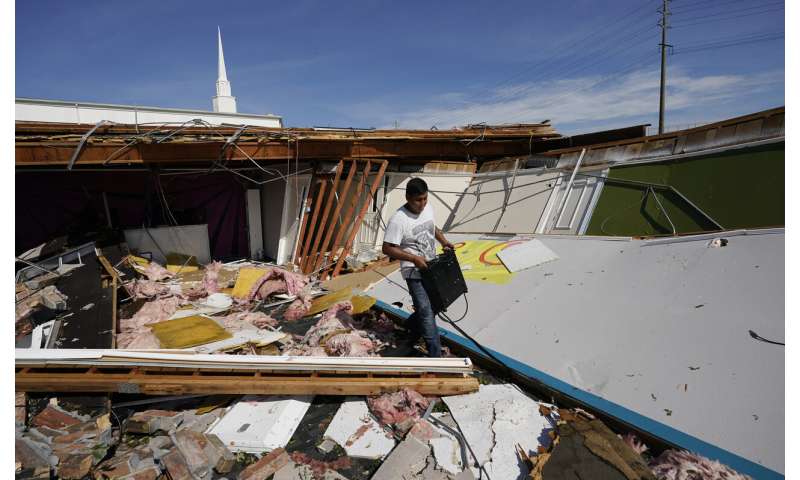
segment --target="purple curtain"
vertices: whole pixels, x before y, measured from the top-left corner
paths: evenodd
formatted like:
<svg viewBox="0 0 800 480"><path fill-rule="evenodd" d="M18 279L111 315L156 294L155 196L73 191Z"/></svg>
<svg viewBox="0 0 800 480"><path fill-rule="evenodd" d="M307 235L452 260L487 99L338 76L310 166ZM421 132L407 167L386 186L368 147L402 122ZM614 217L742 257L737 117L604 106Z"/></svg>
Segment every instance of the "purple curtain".
<svg viewBox="0 0 800 480"><path fill-rule="evenodd" d="M17 253L62 235L83 236L108 228L103 197L105 192L114 229L150 227L172 224L167 208L180 224L208 223L211 253L214 259L249 256L246 205L246 185L233 175L224 172L208 174L204 172L176 175L159 175L155 172L137 171L120 171L98 172L65 171L61 172L17 172L15 180L15 233Z"/></svg>

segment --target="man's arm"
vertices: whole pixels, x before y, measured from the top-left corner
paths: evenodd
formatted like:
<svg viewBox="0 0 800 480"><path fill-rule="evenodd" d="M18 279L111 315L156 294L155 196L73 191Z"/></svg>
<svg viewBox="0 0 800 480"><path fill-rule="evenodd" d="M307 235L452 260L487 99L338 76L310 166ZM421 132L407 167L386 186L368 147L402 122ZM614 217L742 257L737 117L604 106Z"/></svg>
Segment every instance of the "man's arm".
<svg viewBox="0 0 800 480"><path fill-rule="evenodd" d="M443 232L437 227L435 227L435 237L437 241L441 244L444 249L448 249L453 250L454 248L453 244L448 241L444 236Z"/></svg>
<svg viewBox="0 0 800 480"><path fill-rule="evenodd" d="M404 250L397 245L387 242L383 242L382 251L383 253L391 258L399 260L403 260L411 262L419 269L427 269L427 264L424 258L420 256L414 255Z"/></svg>

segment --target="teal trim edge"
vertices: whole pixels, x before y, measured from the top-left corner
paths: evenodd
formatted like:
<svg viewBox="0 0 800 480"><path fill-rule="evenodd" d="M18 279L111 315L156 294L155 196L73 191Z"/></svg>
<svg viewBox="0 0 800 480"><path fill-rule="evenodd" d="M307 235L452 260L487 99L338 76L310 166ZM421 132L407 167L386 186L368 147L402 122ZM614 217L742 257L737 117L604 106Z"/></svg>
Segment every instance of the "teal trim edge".
<svg viewBox="0 0 800 480"><path fill-rule="evenodd" d="M536 380L596 410L601 411L608 415L677 446L715 460L727 465L741 473L746 474L756 479L774 480L785 479L784 475L692 436L595 395L580 389L510 357L484 346L488 350L512 369L523 375ZM470 350L475 354L483 356L475 344L469 340L440 327L439 331L441 336ZM411 314L377 299L375 306L387 312L404 319Z"/></svg>

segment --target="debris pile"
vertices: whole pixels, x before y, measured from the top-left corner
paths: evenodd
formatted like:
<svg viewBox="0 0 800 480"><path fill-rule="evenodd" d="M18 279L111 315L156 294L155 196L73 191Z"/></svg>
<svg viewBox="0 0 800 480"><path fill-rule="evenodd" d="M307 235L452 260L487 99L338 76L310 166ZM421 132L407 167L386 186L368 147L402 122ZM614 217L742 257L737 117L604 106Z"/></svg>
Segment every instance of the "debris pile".
<svg viewBox="0 0 800 480"><path fill-rule="evenodd" d="M618 436L600 421L581 411L557 409L541 404L511 384L489 384L467 395L425 396L410 387L371 396L350 396L335 404L328 419L314 425L307 420L314 410L332 402L329 396L318 403L313 395L232 395L222 399L193 395L191 400L159 401L135 400L91 416L73 413L52 402L27 419L25 393L16 396L16 473L27 478L154 480L158 478L210 480L222 476L241 480L302 478L315 479L415 479L464 480L478 478L561 478L678 479L701 475L709 478L746 479L721 464L686 452L667 451L652 459L645 445L632 435ZM325 295L313 279L276 266L255 262L210 263L204 266L166 265L130 256L126 258L133 274L123 275L119 284L129 295L120 311L115 346L126 349L192 349L192 353L337 357L377 357L401 338L394 323L385 313L371 309L376 300L343 287ZM31 333L24 321L40 309L63 310L69 299L42 275L36 281L17 284L17 335ZM132 368L118 390L126 393L153 394L132 383L137 374ZM294 440L315 429L320 437L305 443ZM332 359L286 359L296 366L299 361L330 363ZM127 352L137 358L152 358L153 352ZM208 377L225 379L226 367ZM161 394L175 395L166 381ZM365 359L353 360L353 364L363 366ZM313 375L303 380L314 383Z"/></svg>
<svg viewBox="0 0 800 480"><path fill-rule="evenodd" d="M671 480L694 479L727 480L745 480L749 478L718 462L687 451L667 449L653 459L646 454L649 448L633 434L618 435L611 431L603 422L582 410L552 409L543 405L540 409L542 416L552 418L557 428L550 432L551 442L548 448L541 447L535 455L530 455L517 445L517 454L530 468L529 478L536 480L561 479L602 478L625 480Z"/></svg>
<svg viewBox="0 0 800 480"><path fill-rule="evenodd" d="M283 322L295 322L308 316L316 293L310 278L275 266L249 262L227 264L212 262L198 271L176 273L153 262L137 258L131 265L144 277L134 279L124 284L132 298L148 300L133 315L120 321L119 348L163 348L151 330L156 325L166 321L191 315L199 315L213 319L226 331L235 332L257 329L281 330ZM281 343L278 353L300 356L344 356L353 357L376 356L381 349L393 342L394 325L385 315L379 316L367 310L375 301L369 297L357 297L361 303L356 316L351 300L352 294L348 289L342 296L346 300L335 303L324 310L318 322L302 335L294 334Z"/></svg>
<svg viewBox="0 0 800 480"><path fill-rule="evenodd" d="M386 344L378 338L378 332L372 332L358 328L358 324L352 316L353 304L349 301L343 301L335 304L328 308L322 315L319 321L314 325L301 337L292 339L284 354L288 355L309 356L350 356L354 357L377 356L377 352Z"/></svg>
<svg viewBox="0 0 800 480"><path fill-rule="evenodd" d="M27 471L32 477L49 478L50 467L58 467L59 477L63 479L81 479L106 456L107 452L118 440L110 422L109 414L91 418L65 411L52 401L31 420L31 427L25 432L23 426L18 426L15 439L16 467L17 472Z"/></svg>

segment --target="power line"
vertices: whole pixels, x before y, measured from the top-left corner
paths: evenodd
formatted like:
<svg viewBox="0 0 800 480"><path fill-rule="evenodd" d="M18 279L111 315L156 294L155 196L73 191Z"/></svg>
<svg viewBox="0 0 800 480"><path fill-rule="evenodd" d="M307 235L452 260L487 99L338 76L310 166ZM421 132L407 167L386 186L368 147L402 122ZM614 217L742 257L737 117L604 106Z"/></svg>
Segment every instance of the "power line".
<svg viewBox="0 0 800 480"><path fill-rule="evenodd" d="M672 9L673 13L683 13L711 9L719 7L724 7L728 5L745 2L751 0L738 0L720 1L712 0L705 2L694 2L689 5L680 5Z"/></svg>
<svg viewBox="0 0 800 480"><path fill-rule="evenodd" d="M785 4L781 1L777 2L766 3L755 6L747 7L739 9L731 10L694 17L693 16L692 20L697 20L717 17L721 15L725 15L745 12L753 10L758 10L769 7L780 6L782 7ZM678 12L676 15L682 16Z"/></svg>
<svg viewBox="0 0 800 480"><path fill-rule="evenodd" d="M619 54L632 50L633 48L627 44L618 46L610 50L606 50L604 54L594 56L592 62L570 65L571 68L561 70L555 69L532 80L514 91L514 97L517 98L526 93L536 88L541 88L541 82L545 80L557 77L565 77L572 76L585 71L592 67L614 58ZM629 43L638 38L642 38L650 34L654 26L648 26L644 29L639 30L623 38L630 39ZM465 109L461 114L467 121L471 113L492 104L486 103L480 104L474 104ZM495 98L501 102L511 100L512 95L508 94Z"/></svg>
<svg viewBox="0 0 800 480"><path fill-rule="evenodd" d="M637 68L640 68L651 64L655 59L651 52L647 52L643 55L638 57L633 61L627 64L614 74L609 76L604 77L595 82L583 87L570 90L550 98L549 101L537 106L539 108L548 107L559 102L565 98L578 93L595 88L605 83L619 78L631 72ZM518 121L524 118L525 114L512 118L511 123Z"/></svg>
<svg viewBox="0 0 800 480"><path fill-rule="evenodd" d="M713 42L684 47L673 51L672 54L676 54L691 53L699 51L718 49L747 44L776 40L786 37L783 31L779 33L767 34L765 35L737 40L732 40L725 42Z"/></svg>
<svg viewBox="0 0 800 480"><path fill-rule="evenodd" d="M635 31L619 39L618 42L627 41L625 44L618 44L614 50L608 50L602 45L575 58L560 70L556 69L552 69L542 75L534 77L525 84L496 98L509 98L520 94L526 92L535 87L533 83L550 78L567 76L584 70L601 62L607 58L613 57L612 53L620 50L623 51L627 49L629 43L638 38L643 36L642 33L648 33L653 29L653 25L648 25L643 28ZM586 63L587 59L592 59L593 61Z"/></svg>
<svg viewBox="0 0 800 480"><path fill-rule="evenodd" d="M611 37L615 36L618 32L625 32L624 28L617 28L612 30L612 28L622 23L630 23L624 21L648 8L652 8L652 3L645 3L639 7L618 18L615 22L595 30L575 41L552 47L557 51L567 51L598 35L602 35L609 31L613 32ZM530 62L527 67L513 75L492 85L479 93L475 93L469 97L470 100L477 98L510 83L535 68L542 67L546 65L551 64L560 57L556 55L544 59L538 62ZM434 125L440 120L442 116L463 107L455 106L443 111L431 120ZM634 19L634 24L639 19ZM596 41L592 43L596 46Z"/></svg>
<svg viewBox="0 0 800 480"><path fill-rule="evenodd" d="M765 9L765 10L730 16L726 16L685 23L680 23L677 25L673 25L672 28L683 28L698 25L730 20L764 14L783 10L783 6Z"/></svg>

